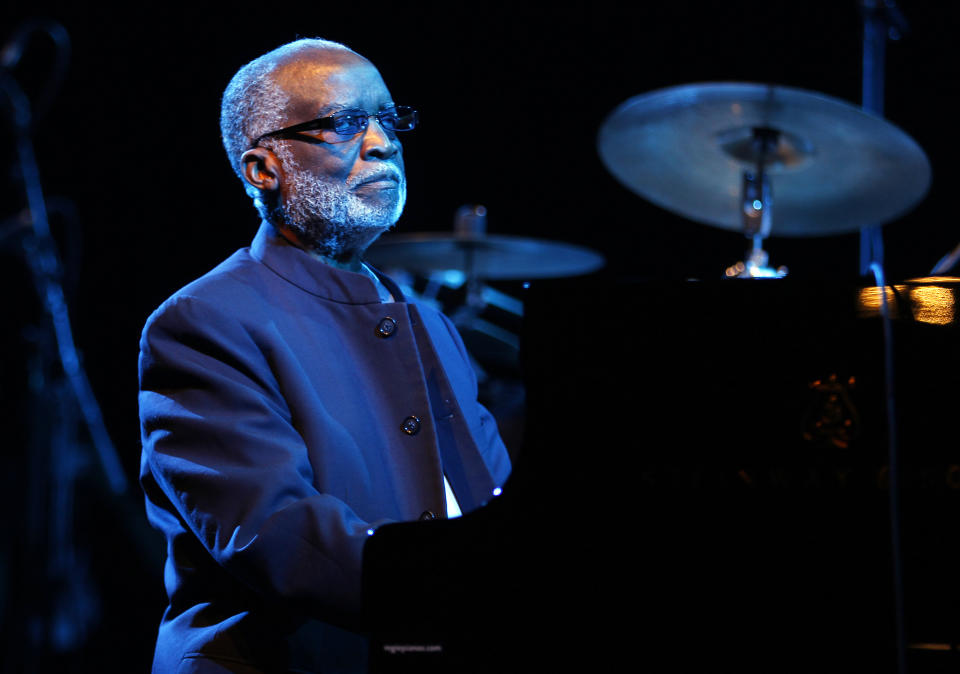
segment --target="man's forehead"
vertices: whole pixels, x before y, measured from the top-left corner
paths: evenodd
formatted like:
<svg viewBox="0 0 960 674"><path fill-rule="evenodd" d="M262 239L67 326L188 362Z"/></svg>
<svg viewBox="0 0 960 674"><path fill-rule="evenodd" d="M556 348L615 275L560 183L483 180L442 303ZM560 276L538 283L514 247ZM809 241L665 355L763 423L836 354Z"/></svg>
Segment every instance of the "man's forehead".
<svg viewBox="0 0 960 674"><path fill-rule="evenodd" d="M357 64L369 64L368 60L356 53L344 48L322 47L304 47L294 52L285 54L277 61L274 77L278 79L298 78L320 74Z"/></svg>
<svg viewBox="0 0 960 674"><path fill-rule="evenodd" d="M343 49L307 49L287 58L274 72L274 80L290 97L291 107L310 106L314 108L336 107L340 105L357 105L357 97L389 95L378 71L368 60L353 52Z"/></svg>

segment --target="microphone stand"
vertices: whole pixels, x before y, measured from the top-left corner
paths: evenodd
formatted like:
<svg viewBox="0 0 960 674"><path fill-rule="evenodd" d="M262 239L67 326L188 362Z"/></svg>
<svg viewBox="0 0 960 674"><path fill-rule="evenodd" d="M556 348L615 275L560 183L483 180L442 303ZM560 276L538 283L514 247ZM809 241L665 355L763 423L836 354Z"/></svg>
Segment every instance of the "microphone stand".
<svg viewBox="0 0 960 674"><path fill-rule="evenodd" d="M896 6L894 0L859 0L863 24L862 79L862 109L882 117L884 113L885 66L886 40L899 40L908 30L906 19ZM881 226L866 226L861 230L860 247L860 275L867 275L871 273L871 265L878 264L882 266L884 253Z"/></svg>
<svg viewBox="0 0 960 674"><path fill-rule="evenodd" d="M25 129L18 129L16 144L18 161L25 187L33 232L23 240L23 250L39 296L51 320L55 335L59 360L91 437L111 491L116 495L126 491L126 481L120 461L104 424L101 412L82 364L79 352L74 341L65 294L60 280L63 272L55 242L50 232L47 211L31 140ZM12 98L12 78L0 72L0 88Z"/></svg>
<svg viewBox="0 0 960 674"><path fill-rule="evenodd" d="M66 33L59 25L33 21L24 25L0 52L0 104L5 103L13 131L16 162L23 185L27 209L3 237L19 237L23 256L48 320L48 328L32 331L36 351L29 359L31 438L28 460L26 529L23 557L25 567L23 620L27 629L23 643L6 645L20 647L29 670L38 665L46 647L60 653L76 649L95 627L99 602L86 573L85 557L79 554L73 538L75 482L89 461L78 449L76 433L80 418L86 427L110 492L116 496L127 490L127 481L74 341L65 292L62 285L63 269L49 225L47 208L32 140L34 121L31 104L12 74L30 34L43 28L58 46L58 65L54 80L62 79ZM39 99L45 106L53 96L50 84Z"/></svg>
<svg viewBox="0 0 960 674"><path fill-rule="evenodd" d="M891 315L886 299L886 285L883 264L883 243L881 225L863 227L861 231L860 248L860 271L862 275L873 274L882 299L881 319L883 323L885 384L888 430L889 492L889 512L891 532L896 656L897 673L906 673L906 642L900 492L900 473L896 418L894 372ZM897 40L908 30L906 19L896 6L895 0L859 0L863 23L862 108L879 116L883 115L886 43L888 39Z"/></svg>

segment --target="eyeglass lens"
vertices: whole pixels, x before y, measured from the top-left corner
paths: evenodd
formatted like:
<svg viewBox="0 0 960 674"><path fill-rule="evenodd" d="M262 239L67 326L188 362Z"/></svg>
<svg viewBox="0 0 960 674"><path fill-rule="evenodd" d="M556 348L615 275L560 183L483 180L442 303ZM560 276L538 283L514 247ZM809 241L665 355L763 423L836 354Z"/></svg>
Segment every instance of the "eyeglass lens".
<svg viewBox="0 0 960 674"><path fill-rule="evenodd" d="M374 115L385 129L392 131L401 131L410 130L415 127L417 118L415 110L407 106L397 106L397 107L382 111ZM362 110L346 110L332 115L332 130L337 134L343 136L351 136L363 130L368 126L370 115Z"/></svg>

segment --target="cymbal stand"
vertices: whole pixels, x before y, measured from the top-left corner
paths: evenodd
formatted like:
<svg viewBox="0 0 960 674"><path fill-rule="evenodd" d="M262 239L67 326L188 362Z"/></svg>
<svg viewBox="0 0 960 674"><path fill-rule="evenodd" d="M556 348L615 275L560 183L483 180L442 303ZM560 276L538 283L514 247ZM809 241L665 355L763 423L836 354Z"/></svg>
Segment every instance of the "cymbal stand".
<svg viewBox="0 0 960 674"><path fill-rule="evenodd" d="M745 235L751 240L751 246L744 261L727 268L725 276L729 278L777 278L785 276L788 271L785 267L773 268L768 265L769 256L762 246L763 239L769 236L771 230L773 217L773 205L772 182L766 168L767 158L775 150L780 133L773 129L758 127L753 129L753 148L756 158L756 168L743 171L741 194L742 221Z"/></svg>
<svg viewBox="0 0 960 674"><path fill-rule="evenodd" d="M485 245L487 209L481 205L464 205L457 210L454 221L454 233L460 240L458 245L464 256L465 279L464 284L465 291L464 304L455 311L451 317L457 327L461 330L482 334L511 350L519 350L519 338L515 335L497 325L486 320L481 315L490 304L503 308L499 298L506 297L483 283L478 265L477 255ZM487 378L482 367L474 358L478 377L482 382Z"/></svg>
<svg viewBox="0 0 960 674"><path fill-rule="evenodd" d="M475 253L479 240L486 234L486 208L481 205L464 205L457 210L454 221L454 234L465 239L459 244L464 253L465 285L466 290L465 305L459 313L464 323L471 323L485 306L482 288L476 269L476 258Z"/></svg>

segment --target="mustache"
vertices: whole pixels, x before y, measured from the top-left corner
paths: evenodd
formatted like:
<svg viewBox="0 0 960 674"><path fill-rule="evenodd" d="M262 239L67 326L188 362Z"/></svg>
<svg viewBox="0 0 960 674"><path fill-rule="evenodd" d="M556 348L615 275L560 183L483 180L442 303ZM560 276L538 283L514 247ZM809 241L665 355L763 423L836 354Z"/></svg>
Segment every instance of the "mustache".
<svg viewBox="0 0 960 674"><path fill-rule="evenodd" d="M393 180L402 185L404 181L404 177L403 172L393 165L373 170L355 177L348 184L348 188L354 188L365 183L381 180Z"/></svg>

